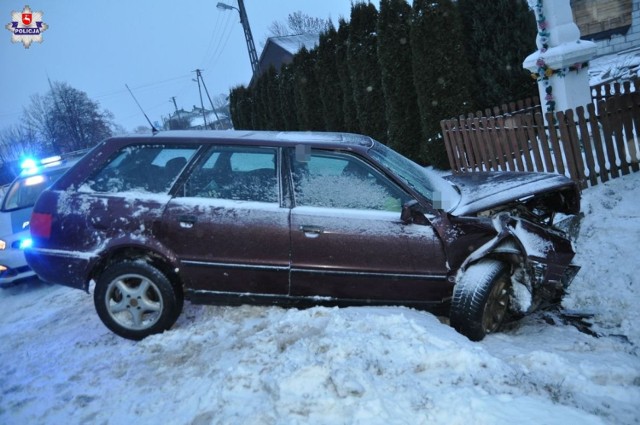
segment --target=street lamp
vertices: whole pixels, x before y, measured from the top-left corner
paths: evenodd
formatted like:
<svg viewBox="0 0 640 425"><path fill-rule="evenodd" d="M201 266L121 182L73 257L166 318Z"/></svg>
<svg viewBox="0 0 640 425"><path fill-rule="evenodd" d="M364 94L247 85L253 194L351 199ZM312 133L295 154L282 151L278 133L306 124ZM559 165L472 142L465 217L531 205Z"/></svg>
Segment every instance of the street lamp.
<svg viewBox="0 0 640 425"><path fill-rule="evenodd" d="M220 2L218 2L216 6L218 9L225 10L230 10L235 9L239 11L236 7Z"/></svg>
<svg viewBox="0 0 640 425"><path fill-rule="evenodd" d="M216 7L221 10L229 10L233 9L237 10L240 16L240 21L243 27L252 69L252 73L255 78L258 70L258 59L252 35L246 12L244 5L243 0L238 0L239 8L220 2L217 3Z"/></svg>

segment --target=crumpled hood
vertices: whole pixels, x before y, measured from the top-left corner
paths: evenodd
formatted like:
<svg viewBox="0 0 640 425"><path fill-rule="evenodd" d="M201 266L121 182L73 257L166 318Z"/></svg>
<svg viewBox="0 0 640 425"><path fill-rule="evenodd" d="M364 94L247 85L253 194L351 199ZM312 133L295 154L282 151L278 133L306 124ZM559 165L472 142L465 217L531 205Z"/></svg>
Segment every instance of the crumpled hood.
<svg viewBox="0 0 640 425"><path fill-rule="evenodd" d="M461 191L461 199L459 203L453 210L449 211L452 215L458 216L470 214L490 209L500 205L504 205L517 200L542 193L565 189L575 190L575 183L565 176L551 173L496 172L471 172L451 175L444 177L456 186ZM557 208L561 212L573 213L571 205L564 208Z"/></svg>

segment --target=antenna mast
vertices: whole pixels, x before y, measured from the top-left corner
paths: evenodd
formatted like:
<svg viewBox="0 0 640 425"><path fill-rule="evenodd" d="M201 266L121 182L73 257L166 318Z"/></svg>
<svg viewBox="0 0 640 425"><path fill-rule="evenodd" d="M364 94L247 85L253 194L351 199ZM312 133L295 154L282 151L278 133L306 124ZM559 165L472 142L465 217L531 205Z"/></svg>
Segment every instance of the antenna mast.
<svg viewBox="0 0 640 425"><path fill-rule="evenodd" d="M125 86L131 95L137 105L143 114L150 126L153 134L157 133L158 131L152 123L151 121L141 106L136 98L127 84L125 84Z"/></svg>

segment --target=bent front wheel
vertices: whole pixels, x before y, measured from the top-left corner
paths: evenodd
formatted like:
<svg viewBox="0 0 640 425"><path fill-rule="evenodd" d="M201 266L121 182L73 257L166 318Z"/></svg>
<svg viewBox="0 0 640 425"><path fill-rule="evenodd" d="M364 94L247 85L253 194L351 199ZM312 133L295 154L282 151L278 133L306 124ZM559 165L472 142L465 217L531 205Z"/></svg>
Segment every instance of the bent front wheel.
<svg viewBox="0 0 640 425"><path fill-rule="evenodd" d="M483 259L468 267L455 285L451 304L450 317L450 323L456 330L473 341L480 341L488 334L498 331L500 327L505 321L509 308L511 285L508 264L494 259Z"/></svg>

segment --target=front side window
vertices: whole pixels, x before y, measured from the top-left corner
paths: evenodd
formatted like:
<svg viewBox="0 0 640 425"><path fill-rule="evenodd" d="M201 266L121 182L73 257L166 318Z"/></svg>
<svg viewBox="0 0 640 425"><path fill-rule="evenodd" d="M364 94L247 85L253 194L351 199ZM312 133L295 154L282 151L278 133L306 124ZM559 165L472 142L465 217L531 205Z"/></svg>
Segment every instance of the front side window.
<svg viewBox="0 0 640 425"><path fill-rule="evenodd" d="M167 193L187 163L196 152L197 147L191 147L156 145L138 145L124 148L113 157L87 181L85 186L94 191L100 192L115 193L127 191L137 191L149 193Z"/></svg>
<svg viewBox="0 0 640 425"><path fill-rule="evenodd" d="M374 168L355 156L350 154L312 150L310 155L303 161L298 155L293 161L293 174L295 201L297 206L306 206L391 211L400 211L403 203L408 200L408 196L385 176Z"/></svg>
<svg viewBox="0 0 640 425"><path fill-rule="evenodd" d="M376 142L373 147L369 152L372 157L383 167L399 178L431 202L435 208L450 211L454 209L460 201L460 195L452 185L433 171L429 171L384 145Z"/></svg>
<svg viewBox="0 0 640 425"><path fill-rule="evenodd" d="M198 197L244 201L266 202L273 203L278 202L277 155L277 149L269 148L238 146L219 146L212 149L207 159L191 175L186 183L184 195L190 197Z"/></svg>

